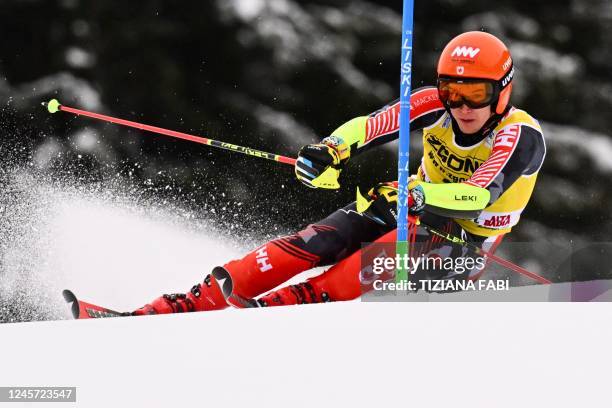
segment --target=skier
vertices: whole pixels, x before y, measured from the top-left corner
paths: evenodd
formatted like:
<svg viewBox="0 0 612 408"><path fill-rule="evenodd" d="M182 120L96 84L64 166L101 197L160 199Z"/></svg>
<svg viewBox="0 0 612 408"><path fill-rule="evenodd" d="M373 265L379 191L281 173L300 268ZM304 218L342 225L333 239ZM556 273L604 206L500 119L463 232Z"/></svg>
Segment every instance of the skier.
<svg viewBox="0 0 612 408"><path fill-rule="evenodd" d="M527 113L510 105L514 67L509 50L497 37L484 32L466 32L452 39L442 51L437 68L437 86L418 89L411 94L411 129L422 129L424 150L417 174L411 178L408 204L410 216L419 216L423 223L471 242L491 252L517 223L530 198L545 155L545 144L540 124ZM369 191L360 210L354 202L295 234L270 241L238 259L216 268L186 294L164 295L131 313L136 315L215 310L227 307L229 303L239 307L268 306L347 300L358 298L364 289L364 277L360 276L359 259L362 242L394 242L396 224L397 182L379 183ZM297 178L311 188L339 188L338 177L351 158L373 147L398 138L400 105L397 101L371 114L348 121L319 143L305 146L300 150L295 169ZM471 186L488 190L490 197L488 204L478 212L446 211L424 212L427 198L419 187L420 183L455 183L458 187ZM431 235L424 227L411 223L412 242L425 243L427 253L456 257L465 254L461 246L453 245ZM328 271L301 283L270 291L304 270L334 264ZM436 277L446 279L478 279L484 270L476 267L461 273L452 270Z"/></svg>

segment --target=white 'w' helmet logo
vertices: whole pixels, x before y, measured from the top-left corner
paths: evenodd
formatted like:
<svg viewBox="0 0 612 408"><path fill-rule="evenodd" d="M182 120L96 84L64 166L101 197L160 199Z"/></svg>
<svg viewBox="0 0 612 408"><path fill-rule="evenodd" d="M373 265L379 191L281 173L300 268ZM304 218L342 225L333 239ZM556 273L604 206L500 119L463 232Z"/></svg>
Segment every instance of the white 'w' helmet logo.
<svg viewBox="0 0 612 408"><path fill-rule="evenodd" d="M459 46L455 48L451 55L453 57L457 56L473 58L480 52L480 48L475 48L463 46Z"/></svg>

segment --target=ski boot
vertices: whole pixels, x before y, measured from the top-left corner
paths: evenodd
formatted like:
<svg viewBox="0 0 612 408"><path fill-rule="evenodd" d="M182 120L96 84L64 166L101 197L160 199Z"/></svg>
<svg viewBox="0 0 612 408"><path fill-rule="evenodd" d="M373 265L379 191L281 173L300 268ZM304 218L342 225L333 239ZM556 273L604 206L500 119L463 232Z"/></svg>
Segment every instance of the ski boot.
<svg viewBox="0 0 612 408"><path fill-rule="evenodd" d="M209 273L202 284L194 285L189 292L185 293L165 294L131 313L134 316L159 314L178 313L217 310L223 309L229 307L214 278Z"/></svg>

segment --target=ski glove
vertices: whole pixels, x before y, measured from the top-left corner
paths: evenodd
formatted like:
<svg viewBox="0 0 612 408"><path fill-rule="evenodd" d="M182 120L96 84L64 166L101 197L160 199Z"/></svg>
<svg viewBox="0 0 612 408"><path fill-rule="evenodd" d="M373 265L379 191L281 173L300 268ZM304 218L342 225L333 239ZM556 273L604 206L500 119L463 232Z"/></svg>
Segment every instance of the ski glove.
<svg viewBox="0 0 612 408"><path fill-rule="evenodd" d="M383 225L396 227L397 223L397 205L398 193L397 182L387 182L385 183L379 183L368 192L368 197L363 197L358 191L357 198L357 208L358 212L366 212L377 222ZM409 189L408 202L408 211L409 215L418 216L422 215L425 207L425 197L422 188L415 184L414 187Z"/></svg>
<svg viewBox="0 0 612 408"><path fill-rule="evenodd" d="M337 189L340 187L338 179L344 165L347 162L350 155L350 149L345 145L341 139L331 135L330 137L323 139L321 143L308 145L304 146L299 152L295 167L295 172L296 176L302 183L311 188L316 188Z"/></svg>

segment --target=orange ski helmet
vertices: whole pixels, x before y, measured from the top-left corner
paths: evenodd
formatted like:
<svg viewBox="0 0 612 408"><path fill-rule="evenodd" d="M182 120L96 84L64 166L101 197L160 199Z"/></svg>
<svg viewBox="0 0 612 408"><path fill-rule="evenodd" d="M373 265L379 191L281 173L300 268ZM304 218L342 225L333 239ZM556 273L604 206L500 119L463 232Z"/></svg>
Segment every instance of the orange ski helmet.
<svg viewBox="0 0 612 408"><path fill-rule="evenodd" d="M488 80L492 82L494 87L494 97L491 102L496 114L502 114L508 105L512 89L512 80L514 73L513 62L509 51L503 42L493 35L479 31L472 31L458 35L447 44L440 56L437 69L438 80L443 79L455 81L461 83L476 80Z"/></svg>

